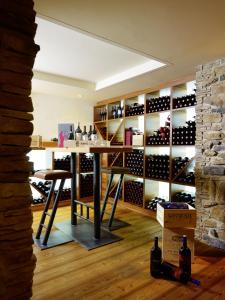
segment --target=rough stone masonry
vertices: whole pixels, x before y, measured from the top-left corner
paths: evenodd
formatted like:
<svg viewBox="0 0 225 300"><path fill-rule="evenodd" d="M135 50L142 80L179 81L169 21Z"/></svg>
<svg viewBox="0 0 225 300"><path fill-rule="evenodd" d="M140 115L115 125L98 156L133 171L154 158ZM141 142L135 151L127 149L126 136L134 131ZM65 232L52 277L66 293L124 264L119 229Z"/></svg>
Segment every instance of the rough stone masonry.
<svg viewBox="0 0 225 300"><path fill-rule="evenodd" d="M199 66L196 75L196 85L197 89L196 94L197 99L196 114L196 125L197 129L196 140L196 196L197 222L196 238L210 245L225 249L225 58L223 58L207 64Z"/></svg>
<svg viewBox="0 0 225 300"><path fill-rule="evenodd" d="M32 101L29 96L31 92L31 79L33 75L32 70L36 54L39 48L34 42L34 37L36 32L35 15L33 8L34 4L32 0L18 0L10 1L0 0L0 299L9 300L23 300L30 299L32 292L33 271L35 267L36 259L33 254L31 199L31 192L28 179L31 168L31 164L28 160L26 154L30 149L31 135L33 131L33 126L31 122L33 118L31 113L33 110Z"/></svg>

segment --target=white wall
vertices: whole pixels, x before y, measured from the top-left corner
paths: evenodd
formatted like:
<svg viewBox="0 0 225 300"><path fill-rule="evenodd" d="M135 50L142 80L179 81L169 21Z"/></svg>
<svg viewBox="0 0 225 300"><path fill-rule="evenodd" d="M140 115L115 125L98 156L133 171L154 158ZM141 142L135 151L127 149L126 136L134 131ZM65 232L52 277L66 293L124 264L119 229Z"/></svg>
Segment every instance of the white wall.
<svg viewBox="0 0 225 300"><path fill-rule="evenodd" d="M57 132L58 123L74 123L76 128L78 120L79 121L83 130L83 125L87 125L87 130L93 121L93 109L92 105L81 98L78 99L68 98L61 96L50 95L38 93L33 93L32 97L34 109L33 116L34 114L34 130L33 135L41 135L43 140L50 140L51 138L58 137L58 130Z"/></svg>

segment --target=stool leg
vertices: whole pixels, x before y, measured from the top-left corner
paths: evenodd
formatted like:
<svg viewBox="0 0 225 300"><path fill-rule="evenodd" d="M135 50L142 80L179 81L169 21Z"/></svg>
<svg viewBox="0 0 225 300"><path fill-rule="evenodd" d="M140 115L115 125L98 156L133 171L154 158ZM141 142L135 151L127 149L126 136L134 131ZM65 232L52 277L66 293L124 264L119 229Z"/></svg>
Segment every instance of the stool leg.
<svg viewBox="0 0 225 300"><path fill-rule="evenodd" d="M112 225L113 220L116 208L120 193L122 185L124 174L121 174L117 189L116 194L114 199L114 203L113 204L112 209L109 220L108 225L108 227L111 227Z"/></svg>
<svg viewBox="0 0 225 300"><path fill-rule="evenodd" d="M103 219L103 218L105 211L109 195L111 186L113 180L114 174L111 174L110 177L108 185L105 196L103 203L103 205L100 218L101 222Z"/></svg>
<svg viewBox="0 0 225 300"><path fill-rule="evenodd" d="M54 180L51 185L51 187L46 201L44 209L42 215L39 225L36 235L36 239L39 239L42 231L43 225L45 221L47 210L48 212L49 206L52 198L52 194L53 195L56 182L56 180Z"/></svg>
<svg viewBox="0 0 225 300"><path fill-rule="evenodd" d="M43 241L43 245L47 245L47 243L50 233L53 223L57 209L59 200L60 198L61 192L63 188L65 181L65 179L62 179L60 183L60 184L57 195L56 196L53 206L51 215L49 221L46 231Z"/></svg>

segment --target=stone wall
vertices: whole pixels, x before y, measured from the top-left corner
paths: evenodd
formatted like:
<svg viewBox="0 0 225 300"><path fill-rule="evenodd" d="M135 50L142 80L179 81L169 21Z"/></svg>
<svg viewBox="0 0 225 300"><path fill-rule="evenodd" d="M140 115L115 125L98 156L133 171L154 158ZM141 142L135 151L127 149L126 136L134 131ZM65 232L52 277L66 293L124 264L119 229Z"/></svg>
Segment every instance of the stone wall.
<svg viewBox="0 0 225 300"><path fill-rule="evenodd" d="M197 128L196 141L196 194L197 224L196 237L208 244L225 249L225 58L207 64L199 66L196 76L196 85L197 89L196 124Z"/></svg>
<svg viewBox="0 0 225 300"><path fill-rule="evenodd" d="M28 161L26 154L29 150L30 142L30 136L33 131L33 126L31 122L33 118L31 113L33 109L31 98L29 96L31 92L31 87L32 69L36 54L39 49L34 43L34 37L36 32L35 15L32 0L16 0L12 1L0 0L0 299L9 300L25 300L30 298L32 294L32 284L33 272L36 260L33 254L32 243L32 231L31 194L28 178L32 166Z"/></svg>

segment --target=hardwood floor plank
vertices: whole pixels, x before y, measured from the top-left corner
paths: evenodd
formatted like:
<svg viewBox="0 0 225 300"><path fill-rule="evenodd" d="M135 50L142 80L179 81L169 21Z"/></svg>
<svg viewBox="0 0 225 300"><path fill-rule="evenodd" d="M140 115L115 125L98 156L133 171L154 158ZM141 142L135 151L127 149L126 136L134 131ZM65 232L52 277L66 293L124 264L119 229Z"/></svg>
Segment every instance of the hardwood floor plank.
<svg viewBox="0 0 225 300"><path fill-rule="evenodd" d="M202 283L200 287L196 287L192 284L182 285L181 283L160 279L154 279L149 274L149 252L152 246L155 235L161 236L161 228L156 221L147 217L128 210L119 208L117 212L117 217L131 224L130 226L119 229L116 233L124 238L123 240L91 251L87 251L78 244L73 242L43 251L41 251L34 246L34 250L37 257L37 266L35 271L32 300L118 300L122 299L127 300L159 300L163 299L170 300L182 300L197 299L201 300L216 299L225 299L225 261L224 252L214 250L204 245L196 244L198 252L202 255L213 253L214 256L199 256L195 258L195 262L192 267L193 271L193 277L199 279ZM69 219L70 215L70 207L64 207L58 209L55 223ZM34 212L34 224L33 226L35 233L37 228L41 214L41 212Z"/></svg>

